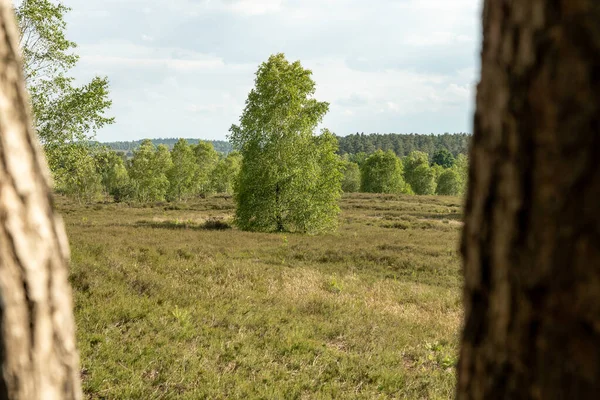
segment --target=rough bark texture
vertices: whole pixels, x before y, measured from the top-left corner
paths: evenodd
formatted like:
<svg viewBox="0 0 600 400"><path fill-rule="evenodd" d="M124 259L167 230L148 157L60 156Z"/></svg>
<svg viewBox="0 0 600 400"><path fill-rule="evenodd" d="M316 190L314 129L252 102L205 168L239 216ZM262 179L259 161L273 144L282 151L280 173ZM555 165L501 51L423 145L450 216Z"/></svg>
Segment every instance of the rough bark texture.
<svg viewBox="0 0 600 400"><path fill-rule="evenodd" d="M465 281L465 322L458 372L458 399L596 399L600 392L600 1L593 0L485 0L483 16L484 34L481 83L478 88L474 135L471 153L470 178L462 246Z"/></svg>
<svg viewBox="0 0 600 400"><path fill-rule="evenodd" d="M52 211L47 167L31 126L18 50L18 35L10 0L0 0L0 399L37 399L44 400L81 398L77 354L75 344L71 294L67 279L68 246L63 226Z"/></svg>

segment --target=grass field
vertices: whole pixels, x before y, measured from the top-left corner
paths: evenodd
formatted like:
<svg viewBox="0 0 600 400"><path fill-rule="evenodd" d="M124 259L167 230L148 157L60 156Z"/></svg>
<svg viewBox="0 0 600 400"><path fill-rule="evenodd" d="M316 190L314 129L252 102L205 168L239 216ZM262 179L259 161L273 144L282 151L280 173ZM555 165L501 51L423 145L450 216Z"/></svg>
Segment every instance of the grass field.
<svg viewBox="0 0 600 400"><path fill-rule="evenodd" d="M461 319L461 276L457 246L461 225L461 201L457 198L357 194L343 197L339 231L331 235L309 236L242 232L229 226L234 206L230 199L214 198L183 204L158 204L145 208L116 204L78 205L60 197L56 205L65 220L72 248L72 275L83 384L88 399L278 399L375 398L450 399L454 391L458 336Z"/></svg>

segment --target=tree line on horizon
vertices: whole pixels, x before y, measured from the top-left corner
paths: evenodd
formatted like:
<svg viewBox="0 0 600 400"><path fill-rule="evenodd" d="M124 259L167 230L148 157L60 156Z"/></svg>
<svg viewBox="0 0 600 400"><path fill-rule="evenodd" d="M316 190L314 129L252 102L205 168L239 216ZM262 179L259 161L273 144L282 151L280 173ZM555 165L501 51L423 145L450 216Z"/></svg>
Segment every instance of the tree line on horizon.
<svg viewBox="0 0 600 400"><path fill-rule="evenodd" d="M404 157L415 151L426 152L431 159L439 150L447 150L455 157L460 154L467 155L471 137L469 133L419 134L412 133L405 134L390 133L386 134L374 133L367 134L363 133L357 133L344 136L335 135L338 141L337 155L351 155L361 153L370 154L378 150L386 151L391 150L399 157ZM132 140L130 141L96 142L94 144L102 145L119 152L123 152L128 157L133 156L133 151L139 147L143 140ZM233 144L227 140L209 140L186 138L189 144L195 145L202 141L211 143L217 152L227 154L233 151ZM150 139L155 146L165 144L170 150L180 138L156 138Z"/></svg>
<svg viewBox="0 0 600 400"><path fill-rule="evenodd" d="M125 141L99 142L95 141L90 144L109 147L108 148L123 154L127 157L131 157L133 155L133 151L140 147L144 140L150 140L154 146L165 145L171 150L181 138L156 138L152 139L145 139ZM226 155L233 151L233 146L228 140L209 140L194 138L183 138L191 145L196 145L201 142L211 143L215 151Z"/></svg>
<svg viewBox="0 0 600 400"><path fill-rule="evenodd" d="M80 155L78 167L62 175L70 177L54 187L56 191L84 202L92 202L110 197L117 202L132 202L143 203L169 201L185 201L195 197L218 193L232 195L235 178L239 170L241 159L239 152L232 152L226 155L217 152L209 142L200 142L193 146L183 139L178 140L171 150L165 145L156 146L146 138L134 152L132 157L128 158L104 146L93 146L80 148L86 153Z"/></svg>
<svg viewBox="0 0 600 400"><path fill-rule="evenodd" d="M105 146L82 146L71 150L81 152L76 158L77 163L64 163L65 170L53 171L64 178L55 182L55 191L83 202L91 202L111 197L114 201L143 203L169 201L184 201L213 194L233 195L239 182L241 167L244 160L240 151L233 151L226 155L215 150L211 143L201 141L192 146L186 139L179 139L170 150L164 143L157 146L149 139L144 139L130 158ZM443 195L458 196L464 193L467 181L468 159L463 153L455 157L446 148L436 152L431 159L426 152L414 151L405 157L398 157L391 150L340 156L332 152L329 158L330 167L335 170L343 192L350 193L356 192L419 195ZM337 139L327 131L324 135L316 136L321 141L315 151L322 150L324 140L328 142L327 149L336 149ZM306 192L306 186L298 191ZM314 177L315 181L323 178Z"/></svg>

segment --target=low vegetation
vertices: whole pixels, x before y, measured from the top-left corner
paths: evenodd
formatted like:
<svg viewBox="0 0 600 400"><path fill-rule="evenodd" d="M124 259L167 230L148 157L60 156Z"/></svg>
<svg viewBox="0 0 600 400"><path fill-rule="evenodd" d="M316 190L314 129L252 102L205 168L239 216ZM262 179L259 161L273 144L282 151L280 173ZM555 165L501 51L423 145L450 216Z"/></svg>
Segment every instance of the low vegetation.
<svg viewBox="0 0 600 400"><path fill-rule="evenodd" d="M444 399L453 397L459 326L462 314L460 296L461 280L457 241L461 225L461 201L457 197L355 194L342 197L339 231L318 236L243 232L231 226L235 208L231 197L210 197L185 203L163 203L134 207L121 203L82 205L66 198L58 198L58 208L66 222L72 249L72 273L84 389L89 399L364 398Z"/></svg>

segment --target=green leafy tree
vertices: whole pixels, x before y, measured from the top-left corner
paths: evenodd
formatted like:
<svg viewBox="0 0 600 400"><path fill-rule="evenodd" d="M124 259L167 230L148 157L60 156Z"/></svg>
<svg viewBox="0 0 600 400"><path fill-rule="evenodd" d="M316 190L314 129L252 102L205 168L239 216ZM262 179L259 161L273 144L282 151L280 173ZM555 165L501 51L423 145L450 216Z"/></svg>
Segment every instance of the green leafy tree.
<svg viewBox="0 0 600 400"><path fill-rule="evenodd" d="M218 161L211 174L211 186L213 191L217 193L233 194L238 175L241 168L242 161L242 157L240 153L236 151L230 153L225 157Z"/></svg>
<svg viewBox="0 0 600 400"><path fill-rule="evenodd" d="M461 192L460 178L458 173L455 168L448 168L443 171L438 178L436 190L436 194L441 195L455 196L460 194Z"/></svg>
<svg viewBox="0 0 600 400"><path fill-rule="evenodd" d="M403 166L401 161L392 150L385 152L378 150L366 159L361 167L361 191L371 193L406 193L407 189L403 177Z"/></svg>
<svg viewBox="0 0 600 400"><path fill-rule="evenodd" d="M163 174L166 176L171 169L173 165L171 154L168 146L161 144L156 147L156 153L154 162L156 170L158 174Z"/></svg>
<svg viewBox="0 0 600 400"><path fill-rule="evenodd" d="M112 196L117 202L121 201L130 195L128 192L130 185L129 175L122 157L115 152L105 147L94 150L93 154L95 159L96 167L97 172L100 174L103 187L106 193Z"/></svg>
<svg viewBox="0 0 600 400"><path fill-rule="evenodd" d="M460 153L456 159L454 167L458 175L459 181L460 191L460 195L466 192L468 182L469 166L469 161L468 157Z"/></svg>
<svg viewBox="0 0 600 400"><path fill-rule="evenodd" d="M88 83L78 87L74 85L74 78L67 76L67 72L75 66L79 58L73 51L77 44L66 39L65 34L66 25L64 16L70 9L61 3L48 0L23 0L15 9L21 35L21 45L24 62L24 73L32 107L34 122L40 139L45 149L50 166L56 181L66 180L70 178L56 175L87 164L89 154L69 144L91 140L98 129L114 122L113 118L106 117L105 113L111 105L108 95L108 78L95 77ZM56 168L64 165L67 161L75 164L67 168ZM69 150L74 150L73 154L65 154Z"/></svg>
<svg viewBox="0 0 600 400"><path fill-rule="evenodd" d="M446 169L440 165L436 164L432 164L431 167L432 170L434 175L434 179L436 180L436 183L438 179L443 173Z"/></svg>
<svg viewBox="0 0 600 400"><path fill-rule="evenodd" d="M172 167L167 171L167 176L170 184L167 196L168 200L187 200L195 194L197 185L195 179L197 178L200 167L197 162L193 149L185 139L179 139L171 152Z"/></svg>
<svg viewBox="0 0 600 400"><path fill-rule="evenodd" d="M167 174L172 165L169 151L166 146L161 145L156 148L150 140L144 140L138 149L134 151L129 172L130 177L135 200L142 202L164 201L169 187L169 182Z"/></svg>
<svg viewBox="0 0 600 400"><path fill-rule="evenodd" d="M432 163L436 165L442 166L444 168L450 168L455 164L455 159L453 155L446 148L438 150L433 156L432 159Z"/></svg>
<svg viewBox="0 0 600 400"><path fill-rule="evenodd" d="M351 154L349 157L349 161L358 164L359 169L366 160L369 156L370 155L364 152L357 152L359 153Z"/></svg>
<svg viewBox="0 0 600 400"><path fill-rule="evenodd" d="M354 193L360 191L361 178L359 166L358 164L350 161L344 161L342 167L343 173L342 190L347 193Z"/></svg>
<svg viewBox="0 0 600 400"><path fill-rule="evenodd" d="M412 151L408 156L403 159L404 171L404 177L414 193L420 195L429 194L433 194L435 190L435 179L436 171L431 169L429 165L429 157L427 153L419 151Z"/></svg>
<svg viewBox="0 0 600 400"><path fill-rule="evenodd" d="M421 164L416 167L412 173L412 178L411 187L414 193L418 195L431 195L435 193L436 187L436 174L435 170L426 164Z"/></svg>
<svg viewBox="0 0 600 400"><path fill-rule="evenodd" d="M74 198L81 202L90 202L98 200L102 197L102 180L101 175L97 172L95 160L91 153L90 147L84 144L78 143L71 143L64 145L57 149L57 156L53 160L54 176L55 180L54 185L56 191Z"/></svg>
<svg viewBox="0 0 600 400"><path fill-rule="evenodd" d="M196 145L192 147L193 151L198 168L194 179L195 185L195 189L198 194L204 195L208 194L212 191L211 182L211 175L219 160L219 155L215 150L213 146L210 142L205 142L201 141Z"/></svg>
<svg viewBox="0 0 600 400"><path fill-rule="evenodd" d="M283 54L275 54L260 66L256 74L255 86L249 94L239 124L231 127L230 139L243 156L235 197L237 206L235 219L238 226L245 230L272 231L291 231L315 233L336 228L339 209L337 203L341 193L340 158L334 153L337 149L337 139L328 130L315 138L314 131L328 110L330 104L314 100L315 84L311 77L312 72L302 67L299 61L289 63Z"/></svg>

